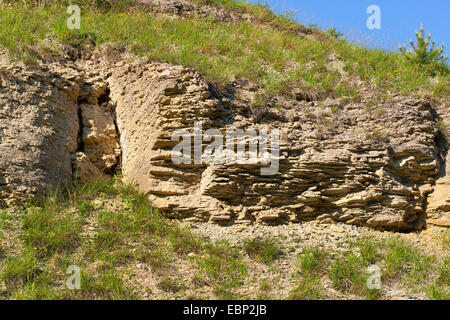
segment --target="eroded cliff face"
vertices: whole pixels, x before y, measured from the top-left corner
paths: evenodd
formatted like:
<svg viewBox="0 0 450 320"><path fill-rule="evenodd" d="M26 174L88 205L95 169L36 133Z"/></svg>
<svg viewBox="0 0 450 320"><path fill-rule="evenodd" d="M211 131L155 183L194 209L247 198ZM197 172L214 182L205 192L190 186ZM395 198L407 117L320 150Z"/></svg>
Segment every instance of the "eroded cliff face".
<svg viewBox="0 0 450 320"><path fill-rule="evenodd" d="M77 100L78 88L64 77L58 74L52 74L50 70L43 69L37 70L26 70L16 65L0 66L0 202L9 204L17 200L30 200L35 196L40 196L59 185L70 185L72 174L71 156L77 149L77 137L78 129Z"/></svg>
<svg viewBox="0 0 450 320"><path fill-rule="evenodd" d="M0 66L0 202L5 205L25 202L52 192L58 188L62 189L70 187L75 177L84 179L110 171L119 165L120 150L113 115L114 111L107 97L107 83L87 66L86 71L75 66L52 64L48 66L27 68L21 64L14 63Z"/></svg>
<svg viewBox="0 0 450 320"><path fill-rule="evenodd" d="M437 144L444 150L443 163L440 167L440 171L436 179L436 183L433 187L433 191L429 195L427 202L427 211L428 223L443 226L450 227L450 157L447 152L446 144L448 148L450 140L450 101L447 101L436 108L438 115L440 126L440 131L437 137Z"/></svg>
<svg viewBox="0 0 450 320"><path fill-rule="evenodd" d="M64 65L53 64L31 70L17 64L0 65L0 199L4 205L41 195L59 185L69 186L74 179L87 179L95 175L110 174L121 168L125 180L136 183L141 190L147 193L155 206L160 208L170 217L219 223L264 223L271 224L312 220L335 221L378 228L403 231L420 229L425 225L428 207L434 220L445 221L448 217L449 196L438 179L446 179L445 157L436 122L437 113L427 100L399 97L370 106L364 99L358 103L331 98L321 102L297 101L274 97L264 106L256 107L254 103L259 90L247 81L235 80L219 95L195 70L137 59L113 63L96 53L91 60ZM229 129L280 129L279 171L273 176L262 176L260 164L175 164L171 157L173 147L179 142L171 140L172 132L181 129L193 130L194 122L201 122L203 132L213 128L225 133ZM428 194L442 202L436 209Z"/></svg>

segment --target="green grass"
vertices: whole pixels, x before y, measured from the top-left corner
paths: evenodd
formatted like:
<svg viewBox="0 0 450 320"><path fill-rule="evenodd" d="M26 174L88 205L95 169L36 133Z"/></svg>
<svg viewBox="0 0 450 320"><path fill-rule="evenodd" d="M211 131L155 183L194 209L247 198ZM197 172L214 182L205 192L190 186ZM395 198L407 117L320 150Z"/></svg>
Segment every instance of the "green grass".
<svg viewBox="0 0 450 320"><path fill-rule="evenodd" d="M333 288L343 293L351 293L371 299L376 298L379 294L379 290L372 290L368 289L366 283L368 275L366 273L368 263L373 255L374 242L372 238L365 238L352 242L351 246L360 248L359 254L352 251L347 253L338 251L334 252L317 247L306 247L299 257L298 262L299 271L294 275L296 279L296 286L290 293L290 299L299 300L322 299L325 297L323 287L320 283L320 278L328 278L332 283Z"/></svg>
<svg viewBox="0 0 450 320"><path fill-rule="evenodd" d="M379 295L380 291L377 289L369 289L367 285L368 274L366 273L367 267L362 257L351 252L338 257L332 264L329 272L329 276L335 289L343 293L348 292L363 296L364 296L368 299L374 299Z"/></svg>
<svg viewBox="0 0 450 320"><path fill-rule="evenodd" d="M78 213L81 217L85 217L89 215L94 209L94 206L89 202L85 200L79 200L76 204L76 208L78 212Z"/></svg>
<svg viewBox="0 0 450 320"><path fill-rule="evenodd" d="M35 281L19 289L15 297L16 299L21 300L53 300L58 298L58 294L55 289L52 289L51 287L43 285L37 285Z"/></svg>
<svg viewBox="0 0 450 320"><path fill-rule="evenodd" d="M323 299L325 296L323 292L324 290L322 285L320 284L319 277L313 275L309 275L303 277L299 280L297 285L291 292L288 298L290 300L316 300Z"/></svg>
<svg viewBox="0 0 450 320"><path fill-rule="evenodd" d="M387 251L384 257L386 265L386 277L393 277L399 274L403 274L407 272L407 277L410 282L419 282L427 279L429 275L429 271L433 261L433 257L424 254L410 244L392 237L387 243Z"/></svg>
<svg viewBox="0 0 450 320"><path fill-rule="evenodd" d="M56 194L41 201L15 210L3 210L0 214L0 233L2 237L0 267L0 296L9 299L133 299L142 298L143 286L132 276L138 262L155 277L155 286L170 296L183 297L188 287L194 297L210 287L212 298L227 299L242 299L248 297L239 293L241 288L255 282L259 286L253 294L261 299L276 298L278 268L286 256L281 254L280 245L276 239L259 238L244 241L243 246L235 246L225 241L212 242L192 234L189 228L183 228L160 215L151 205L144 194L114 178L105 180L95 180L83 185L75 185L73 190L66 194ZM345 297L350 294L367 299L383 298L384 286L397 283L411 293L420 293L430 299L449 299L450 277L450 260L447 255L437 256L426 254L413 245L397 236L392 236L383 240L367 237L347 242L349 251L328 250L318 247L305 247L299 255L295 271L292 275L293 286L288 299L314 299L337 298L324 289L324 282L328 282ZM247 278L253 271L243 258L245 254L270 266L271 278L263 279ZM81 271L81 290L70 290L65 287L67 266L78 265ZM381 268L382 290L369 290L366 285L368 277L367 268L374 264ZM192 271L192 277L178 272L180 261ZM448 232L442 236L442 249L447 248ZM153 288L146 287L144 292L151 292Z"/></svg>
<svg viewBox="0 0 450 320"><path fill-rule="evenodd" d="M189 228L175 228L171 230L169 237L169 241L174 251L180 254L197 253L203 248L205 244L205 240L201 238L195 236L190 232Z"/></svg>
<svg viewBox="0 0 450 320"><path fill-rule="evenodd" d="M428 285L425 290L427 298L434 300L450 300L450 257L446 256L443 260L437 271L437 276L432 284Z"/></svg>
<svg viewBox="0 0 450 320"><path fill-rule="evenodd" d="M450 257L445 257L438 269L438 275L433 284L427 287L426 294L427 292L427 297L433 300L450 300Z"/></svg>
<svg viewBox="0 0 450 320"><path fill-rule="evenodd" d="M261 291L269 291L271 288L271 284L269 280L265 278L266 279L262 279L259 285Z"/></svg>
<svg viewBox="0 0 450 320"><path fill-rule="evenodd" d="M199 272L205 284L211 284L219 298L239 298L232 290L242 283L246 275L246 267L242 259L242 252L225 242L214 243L194 235L186 228L181 228L160 215L158 211L151 206L146 196L130 185L123 185L118 178L97 180L74 186L73 190L66 194L57 194L42 201L30 204L11 213L4 211L1 215L1 234L8 233L10 242L6 248L0 248L7 254L4 260L0 261L0 284L4 283L7 290L0 293L4 297L18 299L136 299L139 295L130 277L135 262L151 266L151 272L159 279L158 288L171 294L183 291L186 287L173 262L175 258L183 259ZM81 290L70 290L65 288L66 270L69 265L77 265L81 271ZM170 276L166 275L170 267L173 271ZM195 255L187 257L191 252Z"/></svg>
<svg viewBox="0 0 450 320"><path fill-rule="evenodd" d="M172 293L176 293L182 290L186 289L186 287L182 280L182 279L177 278L165 277L158 284L158 288L166 292Z"/></svg>
<svg viewBox="0 0 450 320"><path fill-rule="evenodd" d="M26 248L21 253L21 254L15 257L10 256L6 257L6 259L2 269L1 275L1 279L7 283L12 283L12 285L29 283L37 276L38 272L37 260L36 253L32 249Z"/></svg>
<svg viewBox="0 0 450 320"><path fill-rule="evenodd" d="M135 227L133 223L133 217L125 212L114 212L107 210L98 212L97 222L98 220L97 233L94 239L94 244L97 250L104 251L110 251L122 245L125 240L130 236L133 236L133 227Z"/></svg>
<svg viewBox="0 0 450 320"><path fill-rule="evenodd" d="M427 287L426 292L426 296L431 300L450 300L450 291L442 288L434 284Z"/></svg>
<svg viewBox="0 0 450 320"><path fill-rule="evenodd" d="M435 257L424 253L410 243L395 236L392 236L384 240L378 240L373 237L365 237L350 243L351 247L358 250L358 260L355 255L351 256L356 259L355 262L360 259L359 264L365 266L376 264L384 266L383 275L383 279L400 278L411 286L418 285L422 282L430 279L432 273L436 271L435 268L437 262Z"/></svg>
<svg viewBox="0 0 450 320"><path fill-rule="evenodd" d="M93 299L120 300L128 300L136 298L134 294L126 284L122 276L115 270L107 270L107 271L95 276L94 275L82 272L81 279L81 291L75 291L77 290L67 292L68 297L73 299L81 298L86 299L88 298Z"/></svg>
<svg viewBox="0 0 450 320"><path fill-rule="evenodd" d="M275 239L261 238L255 238L253 239L248 239L244 241L243 246L245 251L251 258L264 263L270 265L279 257L283 254L279 244Z"/></svg>
<svg viewBox="0 0 450 320"><path fill-rule="evenodd" d="M449 80L449 74L440 76L436 85L431 84L429 76L397 53L365 48L345 41L328 38L318 41L305 38L295 32L289 32L294 24L290 22L276 28L264 28L246 23L226 24L209 19L174 19L162 17L153 17L146 13L137 11L99 10L91 6L84 9L82 15L81 30L69 30L66 26L67 15L64 7L50 6L43 8L12 7L8 9L0 7L0 45L8 49L12 56L32 63L39 56L59 55L62 51L44 40L49 36L62 43L70 44L79 48L97 46L108 43L131 48L134 53L152 59L195 68L204 74L208 80L220 87L229 83L233 76L247 78L262 86L267 97L274 94L291 95L290 87L295 86L309 92L318 92L320 96L356 96L359 89L351 86L348 80L337 72L330 72L327 68L327 60L330 53L335 52L344 63L346 72L351 76L357 76L367 83L374 81L380 89L390 89L401 93L416 94L422 89L436 96L447 95L446 84ZM265 8L236 3L227 0L220 3L261 16L262 21L276 21L279 25L283 19L270 17Z"/></svg>
<svg viewBox="0 0 450 320"><path fill-rule="evenodd" d="M440 258L424 253L412 244L395 236L391 236L385 239L377 239L373 236L368 236L348 241L349 251L327 250L317 247L305 247L298 259L298 271L293 274L296 285L290 294L289 299L311 299L336 298L328 295L321 289L320 281L328 278L334 289L344 295L351 294L368 299L377 299L381 297L384 291L384 286L394 283L401 283L409 294L414 293L424 293L428 299L448 299L450 286L450 259L446 256ZM369 267L375 265L380 268L381 289L369 289L367 284L370 276L374 276L374 272L369 272Z"/></svg>
<svg viewBox="0 0 450 320"><path fill-rule="evenodd" d="M170 267L173 260L173 254L171 250L156 241L153 241L149 244L144 242L144 244L137 249L136 254L136 259L141 262L148 263L152 268L153 272L160 272ZM160 242L164 243L163 241Z"/></svg>
<svg viewBox="0 0 450 320"><path fill-rule="evenodd" d="M378 241L372 236L369 237L365 237L357 240L353 242L351 242L351 246L358 249L361 257L364 263L369 265L370 264L375 264L382 257L379 251L380 245L379 241Z"/></svg>
<svg viewBox="0 0 450 320"><path fill-rule="evenodd" d="M446 257L443 261L439 269L439 275L437 279L438 283L450 285L450 257Z"/></svg>
<svg viewBox="0 0 450 320"><path fill-rule="evenodd" d="M314 247L310 247L304 249L299 259L299 264L302 275L309 274L316 274L322 270L326 269L327 256L327 252L320 248Z"/></svg>
<svg viewBox="0 0 450 320"><path fill-rule="evenodd" d="M27 7L44 6L54 5L67 6L72 4L80 6L82 8L87 8L110 9L117 9L122 10L126 8L131 4L135 2L134 0L44 0L2 0L3 4L12 5L16 4L19 2L21 6Z"/></svg>
<svg viewBox="0 0 450 320"><path fill-rule="evenodd" d="M168 265L171 260L171 253L169 235L181 232L161 216L149 203L145 195L138 192L133 186L123 185L116 179L100 179L81 185L75 185L70 193L63 195L57 194L34 204L29 204L17 212L11 213L17 218L13 219L5 212L1 212L2 228L16 226L14 233L14 241L15 254L9 253L0 265L0 280L7 284L7 297L25 299L134 299L135 295L132 289L125 281L126 267L135 260L148 261L151 266L158 270ZM70 265L78 265L82 271L81 290L69 290L64 288L66 268ZM120 209L113 212L107 208L108 203L122 202ZM132 242L141 243L140 251L133 252ZM159 243L159 247L143 246L150 243Z"/></svg>
<svg viewBox="0 0 450 320"><path fill-rule="evenodd" d="M49 255L56 251L64 251L71 250L80 240L80 229L83 222L83 219L70 213L56 214L64 208L59 207L54 200L50 199L44 205L44 207L31 208L27 209L22 220L22 233L21 238L25 245L36 252L40 255Z"/></svg>
<svg viewBox="0 0 450 320"><path fill-rule="evenodd" d="M220 241L213 243L209 243L206 245L204 255L197 258L199 268L202 273L206 275L208 283L212 286L219 297L223 299L231 299L234 295L232 289L240 285L245 278L247 272L247 268L242 258L242 254L238 249L233 247L226 241Z"/></svg>
<svg viewBox="0 0 450 320"><path fill-rule="evenodd" d="M444 235L442 241L442 245L444 249L449 250L450 250L450 229L447 229L444 233Z"/></svg>

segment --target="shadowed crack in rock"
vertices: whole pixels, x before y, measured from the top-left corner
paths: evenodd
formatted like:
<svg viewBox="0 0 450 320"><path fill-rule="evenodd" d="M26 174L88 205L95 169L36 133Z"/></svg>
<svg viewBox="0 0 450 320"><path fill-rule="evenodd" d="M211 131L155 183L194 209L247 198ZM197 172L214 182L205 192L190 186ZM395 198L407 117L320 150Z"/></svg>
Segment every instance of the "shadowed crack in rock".
<svg viewBox="0 0 450 320"><path fill-rule="evenodd" d="M74 176L76 179L87 180L95 176L106 174L111 175L115 173L119 165L121 151L120 150L118 135L114 117L114 105L109 98L109 89L106 82L95 79L92 84L89 80L82 84L80 95L78 98L78 119L80 128L78 138L78 148L76 153L73 157Z"/></svg>

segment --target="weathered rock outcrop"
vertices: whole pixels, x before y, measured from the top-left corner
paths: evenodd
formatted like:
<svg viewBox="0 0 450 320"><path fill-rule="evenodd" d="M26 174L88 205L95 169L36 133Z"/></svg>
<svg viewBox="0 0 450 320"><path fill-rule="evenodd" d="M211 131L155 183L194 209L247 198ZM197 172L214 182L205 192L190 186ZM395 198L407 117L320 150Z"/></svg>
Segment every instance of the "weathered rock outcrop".
<svg viewBox="0 0 450 320"><path fill-rule="evenodd" d="M145 143L137 142L144 149L137 153L139 160L133 162L133 166L127 166L128 159L124 159L124 167L129 179L134 179L142 190L149 192L151 199L158 207L166 208L174 217L214 221L219 223L248 222L280 223L289 221L296 222L314 219L331 220L391 229L414 229L423 226L425 217L424 206L426 194L420 192L420 186L434 183L439 161L434 139L436 132L430 107L425 101L409 100L385 105L386 113L382 115L372 115L361 105L349 105L346 109L335 112L304 104L291 105L292 109L285 112L273 112L272 120L260 123L260 127L282 128L282 158L278 174L270 177L260 175L260 165L192 165L185 167L174 166L170 157L170 151L174 144L170 140L170 132L183 127L192 129L194 120L205 119L203 129L208 129L212 122L223 131L230 128L246 129L254 125L247 117L245 109L241 115L231 110L241 110L226 100L229 106L209 97L208 87L195 85L195 94L191 94L191 83L187 82L163 88L152 102L159 110L154 120L158 128L151 142L145 138ZM374 128L379 128L388 138L372 137ZM329 113L331 118L322 123L320 112ZM127 145L126 137L121 143Z"/></svg>
<svg viewBox="0 0 450 320"><path fill-rule="evenodd" d="M54 192L56 188L64 189L71 186L74 176L86 178L101 174L117 165L120 152L110 105L106 102L99 105L98 100L106 91L105 82L74 67L66 67L58 65L30 69L18 63L0 66L0 204L7 205L24 202Z"/></svg>
<svg viewBox="0 0 450 320"><path fill-rule="evenodd" d="M446 160L440 168L440 171L436 181L436 185L433 187L427 200L427 208L428 222L437 225L450 227L450 158L447 153ZM439 115L439 122L441 131L437 141L439 145L441 145L444 150L449 146L450 138L450 102L447 103L440 106L437 111Z"/></svg>
<svg viewBox="0 0 450 320"><path fill-rule="evenodd" d="M79 127L78 123L77 88L65 77L58 74L53 74L47 70L26 70L19 66L0 66L0 202L9 204L18 199L23 200L29 200L36 196L40 196L59 185L70 185L72 175L71 154L77 150L77 135Z"/></svg>
<svg viewBox="0 0 450 320"><path fill-rule="evenodd" d="M259 89L242 80L230 84L228 93L218 94L195 70L142 60L112 63L96 58L65 69L57 65L30 71L15 65L1 67L0 118L0 200L5 203L40 195L59 185L69 186L73 178L86 178L96 174L110 173L120 164L125 179L134 183L149 196L153 203L174 218L208 221L219 223L265 223L270 224L313 220L334 221L393 230L414 230L425 226L428 195L441 198L448 205L449 194L434 181L445 162L442 151L437 142L438 128L435 120L436 114L428 101L402 97L370 107L364 102L347 102L332 98L322 102L293 101L275 97L264 107L256 107L252 104ZM280 130L279 170L274 176L261 176L261 164L175 164L172 159L172 149L178 142L171 139L172 132L181 129L192 131L195 122L201 122L203 132L215 128L224 133L230 129L264 129L270 133L275 128ZM449 211L445 205L438 210Z"/></svg>

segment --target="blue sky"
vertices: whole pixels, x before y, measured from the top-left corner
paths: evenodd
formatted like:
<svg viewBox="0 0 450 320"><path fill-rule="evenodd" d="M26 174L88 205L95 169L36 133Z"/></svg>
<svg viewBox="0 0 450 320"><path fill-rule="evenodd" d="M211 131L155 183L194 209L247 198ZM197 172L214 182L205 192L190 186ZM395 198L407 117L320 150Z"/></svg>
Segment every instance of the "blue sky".
<svg viewBox="0 0 450 320"><path fill-rule="evenodd" d="M415 30L420 28L422 22L426 33L431 32L431 39L436 41L436 46L440 46L442 43L446 43L445 54L450 56L450 0L444 0L324 0L248 0L254 3L267 3L271 9L278 13L282 13L293 9L297 21L305 25L316 24L325 30L333 26L339 31L344 32L347 39L359 41L371 47L382 47L389 50L397 50L398 44L407 44L410 39L415 40ZM370 5L378 5L381 10L381 30L369 30L365 24L370 15L365 12Z"/></svg>

